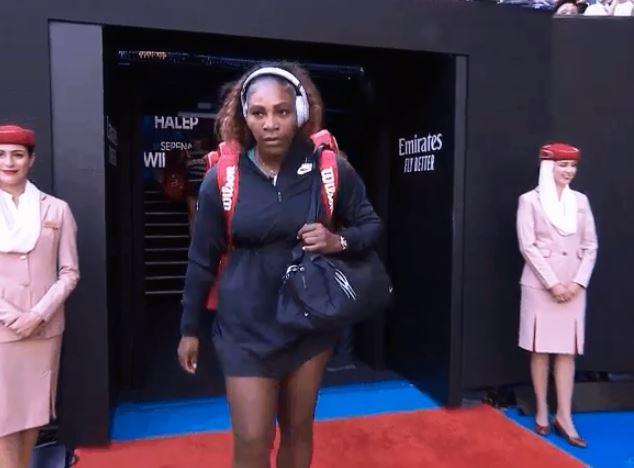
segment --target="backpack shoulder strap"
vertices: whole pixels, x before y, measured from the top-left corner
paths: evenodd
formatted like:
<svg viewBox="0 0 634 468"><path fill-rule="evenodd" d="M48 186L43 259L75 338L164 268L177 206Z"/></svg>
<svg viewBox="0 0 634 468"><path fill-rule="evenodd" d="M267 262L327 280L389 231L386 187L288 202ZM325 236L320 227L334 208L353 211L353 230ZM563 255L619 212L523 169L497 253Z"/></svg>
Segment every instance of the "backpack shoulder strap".
<svg viewBox="0 0 634 468"><path fill-rule="evenodd" d="M218 149L219 156L217 163L217 182L221 197L222 205L225 216L226 229L229 247L232 244L231 225L237 199L239 186L239 175L238 166L240 151L240 146L235 142L221 142Z"/></svg>
<svg viewBox="0 0 634 468"><path fill-rule="evenodd" d="M323 204L326 208L328 219L332 220L337 196L337 192L339 180L339 174L337 162L337 157L335 152L329 149L323 149L320 156L319 167L322 183L321 192Z"/></svg>
<svg viewBox="0 0 634 468"><path fill-rule="evenodd" d="M339 151L338 145L335 137L326 129L323 129L315 133L310 136L315 148L319 148L321 146L328 148L335 152Z"/></svg>
<svg viewBox="0 0 634 468"><path fill-rule="evenodd" d="M210 170L217 164L220 157L220 155L219 151L213 150L215 151L211 151L205 155L204 159L206 170L207 173Z"/></svg>
<svg viewBox="0 0 634 468"><path fill-rule="evenodd" d="M317 150L321 149L319 161L319 167L322 183L321 192L323 205L326 209L329 221L331 221L334 213L334 209L336 201L339 181L339 174L337 162L337 157L338 147L336 139L329 131L324 129L312 135L311 138Z"/></svg>

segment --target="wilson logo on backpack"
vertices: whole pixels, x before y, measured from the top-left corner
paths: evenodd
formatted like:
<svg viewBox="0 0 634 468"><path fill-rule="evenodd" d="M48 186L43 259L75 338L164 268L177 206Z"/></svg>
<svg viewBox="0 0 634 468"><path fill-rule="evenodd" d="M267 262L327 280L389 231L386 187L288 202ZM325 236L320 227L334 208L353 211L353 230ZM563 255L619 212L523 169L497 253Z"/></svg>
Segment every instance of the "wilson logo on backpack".
<svg viewBox="0 0 634 468"><path fill-rule="evenodd" d="M233 198L235 187L235 182L236 166L228 166L226 169L225 180L226 178L224 185L220 188L223 208L226 211L231 211L233 208Z"/></svg>
<svg viewBox="0 0 634 468"><path fill-rule="evenodd" d="M334 201L336 189L336 179L333 167L331 166L321 170L321 173L323 188L325 192L329 210L331 214L334 212Z"/></svg>

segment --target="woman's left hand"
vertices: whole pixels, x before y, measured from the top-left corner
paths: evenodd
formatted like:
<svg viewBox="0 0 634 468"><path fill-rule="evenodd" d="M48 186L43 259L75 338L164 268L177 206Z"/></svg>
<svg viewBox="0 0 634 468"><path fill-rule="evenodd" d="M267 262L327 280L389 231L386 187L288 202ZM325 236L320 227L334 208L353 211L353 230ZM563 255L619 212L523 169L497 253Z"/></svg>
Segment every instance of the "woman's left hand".
<svg viewBox="0 0 634 468"><path fill-rule="evenodd" d="M309 224L306 224L298 231L298 237L304 244L304 251L315 252L323 254L334 254L342 251L342 248L339 236L331 232L322 223L313 223Z"/></svg>
<svg viewBox="0 0 634 468"><path fill-rule="evenodd" d="M573 299L582 289L582 286L577 283L572 282L568 284L567 288L570 294L571 294L571 298L569 299Z"/></svg>
<svg viewBox="0 0 634 468"><path fill-rule="evenodd" d="M33 312L25 312L16 320L8 327L19 336L24 339L29 338L35 331L44 321L40 315Z"/></svg>

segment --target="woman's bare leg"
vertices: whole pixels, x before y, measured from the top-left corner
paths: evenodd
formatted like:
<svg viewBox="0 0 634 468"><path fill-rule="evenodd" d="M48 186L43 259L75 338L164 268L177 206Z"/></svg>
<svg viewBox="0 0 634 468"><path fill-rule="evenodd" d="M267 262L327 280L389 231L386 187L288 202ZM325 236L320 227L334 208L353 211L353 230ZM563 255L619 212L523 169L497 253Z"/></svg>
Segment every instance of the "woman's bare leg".
<svg viewBox="0 0 634 468"><path fill-rule="evenodd" d="M314 411L318 392L325 368L332 351L329 349L319 354L306 362L298 369L281 382L278 419L280 425L281 439L280 447L277 457L277 468L308 468L311 462L313 447L313 433Z"/></svg>
<svg viewBox="0 0 634 468"><path fill-rule="evenodd" d="M279 380L257 377L227 377L226 382L227 396L231 413L233 440L233 468L270 468L270 453L275 433L275 417L277 410L279 390Z"/></svg>
<svg viewBox="0 0 634 468"><path fill-rule="evenodd" d="M550 355L543 353L532 352L531 355L531 374L536 404L536 415L535 419L536 423L542 426L547 426L549 423L549 418L547 398L548 390L549 365Z"/></svg>
<svg viewBox="0 0 634 468"><path fill-rule="evenodd" d="M579 437L574 425L571 414L572 410L572 401L574 385L575 365L575 356L567 354L560 354L555 357L554 371L557 395L557 411L556 416L557 420L568 434L573 437Z"/></svg>

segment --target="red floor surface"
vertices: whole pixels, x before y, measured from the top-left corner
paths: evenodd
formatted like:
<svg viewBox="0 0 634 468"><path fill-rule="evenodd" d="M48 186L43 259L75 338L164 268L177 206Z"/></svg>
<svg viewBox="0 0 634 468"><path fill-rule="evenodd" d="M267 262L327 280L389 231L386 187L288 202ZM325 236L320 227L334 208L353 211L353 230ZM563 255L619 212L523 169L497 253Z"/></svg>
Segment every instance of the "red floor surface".
<svg viewBox="0 0 634 468"><path fill-rule="evenodd" d="M538 467L580 467L584 465L506 418L496 410L487 406L480 406L468 409L449 410L443 409L317 422L315 432L315 453L312 468L362 468L457 467L507 468ZM231 451L231 436L226 433L214 433L113 444L105 449L80 449L78 468L165 468L230 467Z"/></svg>

